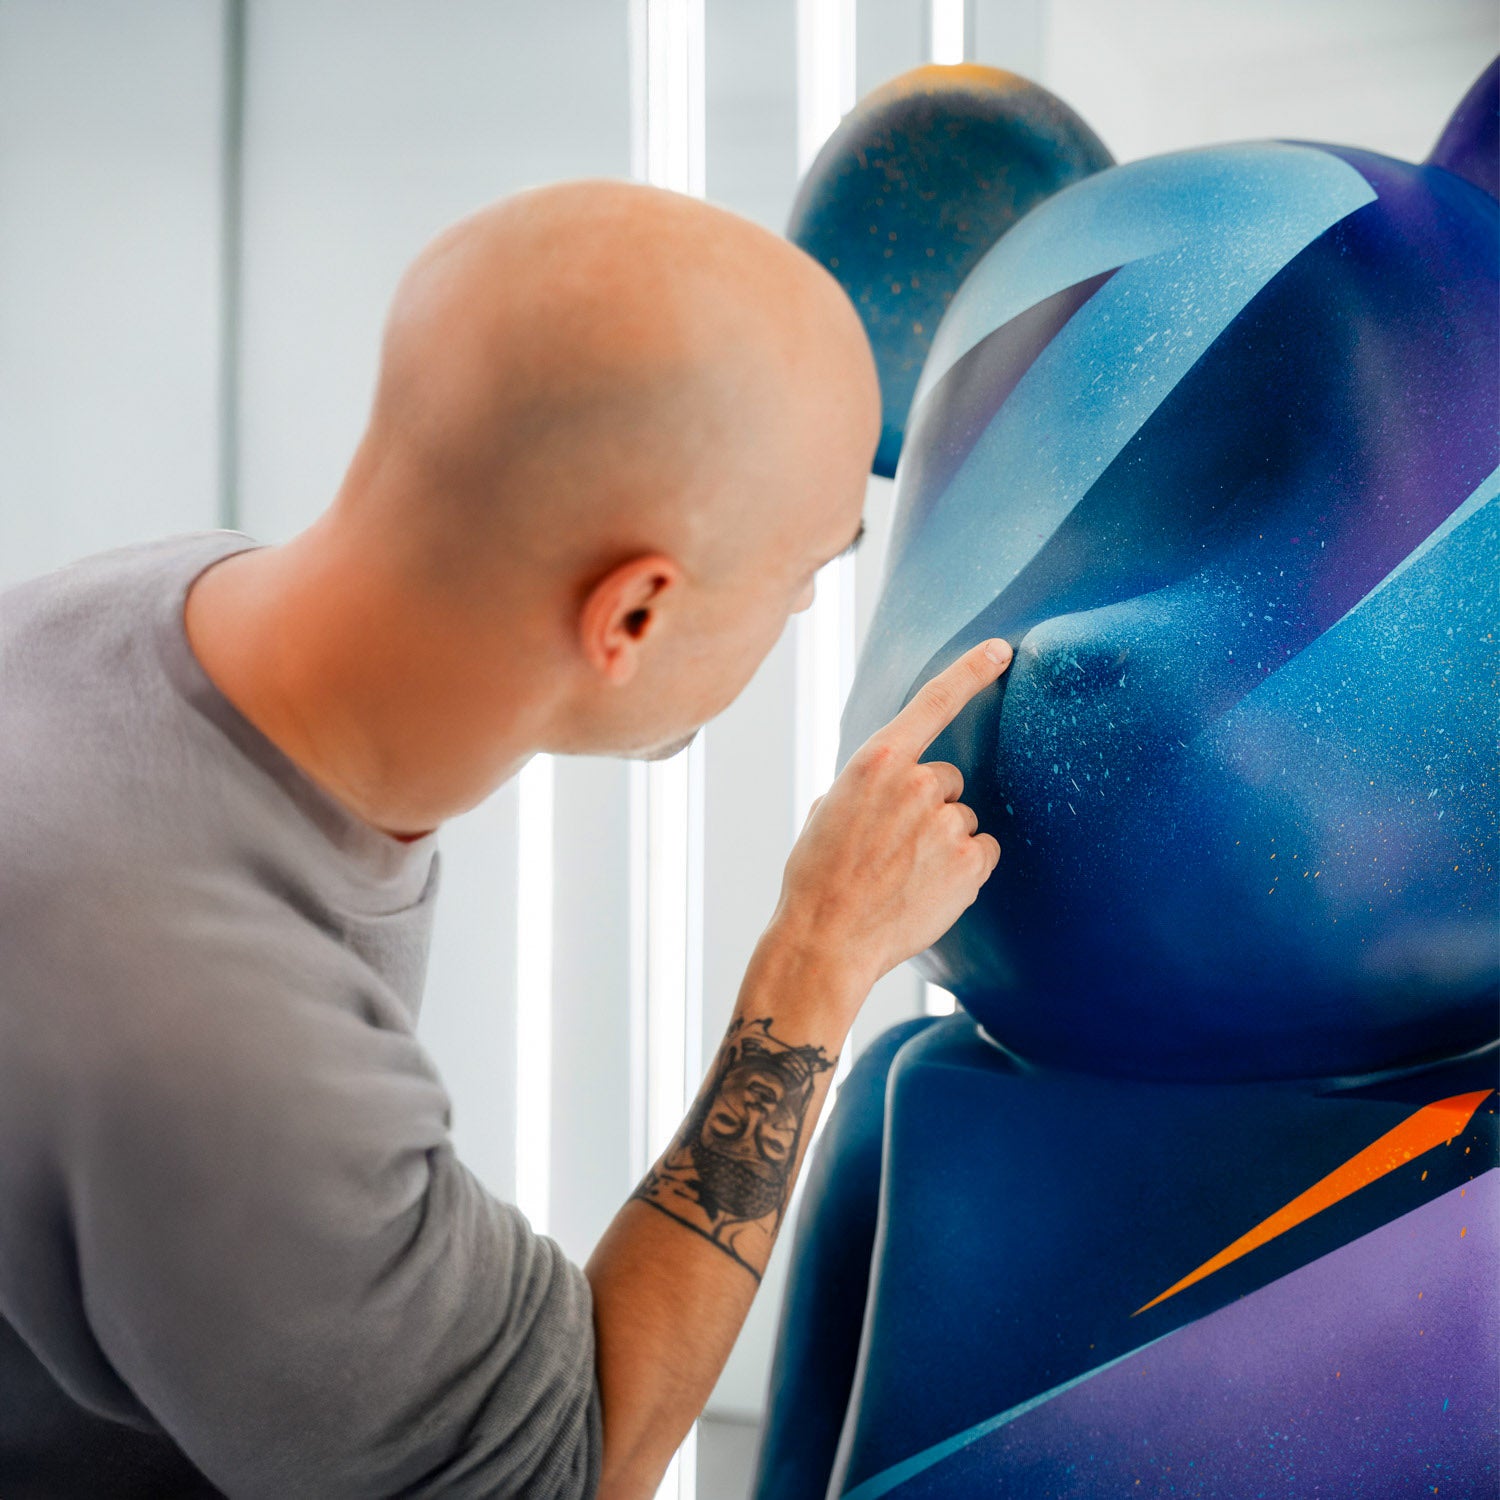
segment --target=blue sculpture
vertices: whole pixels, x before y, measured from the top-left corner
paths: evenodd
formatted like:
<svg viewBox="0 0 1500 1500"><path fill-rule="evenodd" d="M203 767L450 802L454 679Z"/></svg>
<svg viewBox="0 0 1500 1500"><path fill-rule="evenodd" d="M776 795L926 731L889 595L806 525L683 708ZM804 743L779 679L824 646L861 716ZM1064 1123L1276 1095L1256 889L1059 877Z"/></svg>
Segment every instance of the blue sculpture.
<svg viewBox="0 0 1500 1500"><path fill-rule="evenodd" d="M1500 619L1500 207L1497 197L1497 68L1490 68L1420 166L1342 147L1268 142L1206 149L1110 168L1078 154L1088 128L1035 85L981 69L925 69L861 105L824 150L794 210L793 234L841 275L875 198L897 183L908 276L949 219L979 222L1016 135L991 137L998 162L966 156L959 182L941 163L945 94L1030 122L1034 156L1059 120L1051 196L990 214L998 241L956 286L909 405L888 381L885 452L903 451L887 580L844 720L846 755L962 649L995 634L1017 647L1011 671L935 745L1004 855L979 901L922 962L964 1005L951 1021L900 1027L871 1048L844 1086L805 1191L756 1492L762 1499L1011 1496L1493 1493L1500 1477L1500 1276L1496 1126L1497 875L1495 705ZM911 364L913 329L890 312L909 287L861 303L882 370Z"/></svg>

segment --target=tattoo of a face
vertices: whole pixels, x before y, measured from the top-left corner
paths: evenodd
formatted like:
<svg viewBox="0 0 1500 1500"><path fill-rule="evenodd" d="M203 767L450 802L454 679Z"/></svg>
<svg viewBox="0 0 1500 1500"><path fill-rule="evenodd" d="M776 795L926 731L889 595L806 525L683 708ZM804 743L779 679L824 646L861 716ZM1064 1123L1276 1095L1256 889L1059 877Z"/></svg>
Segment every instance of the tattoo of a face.
<svg viewBox="0 0 1500 1500"><path fill-rule="evenodd" d="M784 1214L817 1076L833 1066L821 1046L789 1046L770 1034L771 1020L737 1020L732 1023L710 1076L673 1143L632 1196L672 1216L708 1239L759 1278Z"/></svg>

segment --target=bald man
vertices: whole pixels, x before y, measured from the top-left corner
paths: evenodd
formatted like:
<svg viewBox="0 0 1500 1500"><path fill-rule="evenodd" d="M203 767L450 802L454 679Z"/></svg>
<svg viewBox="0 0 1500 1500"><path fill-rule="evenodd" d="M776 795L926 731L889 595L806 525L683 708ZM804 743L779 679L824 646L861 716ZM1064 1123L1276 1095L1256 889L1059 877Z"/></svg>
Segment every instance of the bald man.
<svg viewBox="0 0 1500 1500"><path fill-rule="evenodd" d="M333 504L309 530L279 547L220 531L95 556L0 597L0 1495L26 1497L649 1496L713 1385L754 1293L849 1024L877 977L936 939L974 898L1000 853L962 802L959 772L919 758L956 711L1005 669L1009 647L987 642L935 679L850 762L808 821L745 979L726 1040L687 1122L579 1270L455 1159L443 1087L414 1035L437 880L434 829L487 796L537 753L668 756L735 697L814 586L816 571L854 542L879 418L875 374L857 317L832 279L794 247L721 210L643 187L592 182L536 191L485 210L440 235L403 278L390 314L370 422Z"/></svg>

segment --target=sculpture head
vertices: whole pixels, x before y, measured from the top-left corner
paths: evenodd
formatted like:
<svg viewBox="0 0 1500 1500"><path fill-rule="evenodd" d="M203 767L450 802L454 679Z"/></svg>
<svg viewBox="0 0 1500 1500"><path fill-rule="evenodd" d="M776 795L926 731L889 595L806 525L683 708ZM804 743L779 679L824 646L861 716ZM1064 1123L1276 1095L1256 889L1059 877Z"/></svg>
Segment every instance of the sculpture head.
<svg viewBox="0 0 1500 1500"><path fill-rule="evenodd" d="M1063 1066L1167 1076L1292 1076L1398 1067L1493 1038L1497 973L1495 685L1500 627L1500 374L1494 70L1466 98L1427 163L1410 164L1347 148L1276 142L1208 148L1095 171L1020 216L961 282L936 332L909 410L885 414L903 433L888 575L844 720L845 755L963 648L993 634L1016 646L1013 667L930 752L965 771L968 800L1004 848L1000 866L973 907L922 962L1004 1046Z"/></svg>

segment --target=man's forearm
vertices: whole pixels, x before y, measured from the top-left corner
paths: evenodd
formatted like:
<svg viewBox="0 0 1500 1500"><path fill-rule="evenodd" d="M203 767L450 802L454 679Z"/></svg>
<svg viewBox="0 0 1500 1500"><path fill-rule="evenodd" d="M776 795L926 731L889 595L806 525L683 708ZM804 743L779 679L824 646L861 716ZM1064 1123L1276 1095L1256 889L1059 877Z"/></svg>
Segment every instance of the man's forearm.
<svg viewBox="0 0 1500 1500"><path fill-rule="evenodd" d="M792 1188L851 1021L876 978L933 943L972 902L999 859L999 846L960 800L964 778L954 765L920 759L974 695L993 683L1011 659L1008 644L989 640L971 649L920 688L894 720L858 749L809 816L788 861L776 916L752 959L728 1034L703 1089L674 1141L611 1225L586 1269L593 1288L604 1431L603 1500L645 1500L708 1396L738 1332L785 1216Z"/></svg>
<svg viewBox="0 0 1500 1500"><path fill-rule="evenodd" d="M586 1268L593 1289L605 1450L601 1498L631 1500L652 1495L667 1462L706 1402L748 1310L783 1221L809 1137L827 1095L834 1062L870 983L845 966L832 964L784 931L773 928L758 946L740 993L734 1017L710 1072L678 1134L608 1229Z"/></svg>

